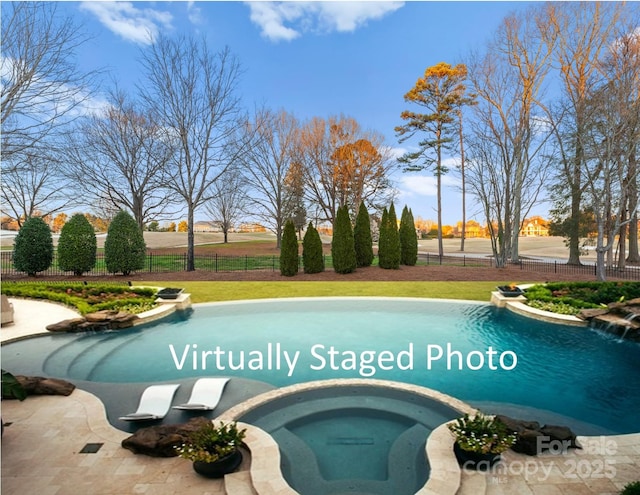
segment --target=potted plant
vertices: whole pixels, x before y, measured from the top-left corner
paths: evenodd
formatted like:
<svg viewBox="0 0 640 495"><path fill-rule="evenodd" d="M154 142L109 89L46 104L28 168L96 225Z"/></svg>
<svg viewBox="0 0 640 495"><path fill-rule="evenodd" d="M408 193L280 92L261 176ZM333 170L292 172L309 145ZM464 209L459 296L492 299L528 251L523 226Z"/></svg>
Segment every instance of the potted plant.
<svg viewBox="0 0 640 495"><path fill-rule="evenodd" d="M213 478L219 478L236 470L242 461L242 454L239 449L246 434L246 429L238 429L236 422L225 423L221 421L217 427L213 422L209 422L189 434L187 441L177 448L178 456L193 461L193 467L196 472L206 477Z"/></svg>
<svg viewBox="0 0 640 495"><path fill-rule="evenodd" d="M449 429L455 437L454 452L458 461L462 467L479 470L487 470L500 459L500 454L510 448L516 441L517 437L515 433L508 430L505 424L491 417L478 413L472 418L467 414L448 425Z"/></svg>

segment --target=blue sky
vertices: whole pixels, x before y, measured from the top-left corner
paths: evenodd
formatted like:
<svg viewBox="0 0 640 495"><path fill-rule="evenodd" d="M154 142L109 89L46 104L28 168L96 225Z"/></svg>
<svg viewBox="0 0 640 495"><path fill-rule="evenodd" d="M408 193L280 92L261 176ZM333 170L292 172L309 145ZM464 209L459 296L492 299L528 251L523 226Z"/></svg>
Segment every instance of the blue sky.
<svg viewBox="0 0 640 495"><path fill-rule="evenodd" d="M386 137L386 144L401 151L393 127L402 123L399 116L407 107L402 98L426 68L439 62L460 63L472 49L481 49L508 13L528 7L525 2L371 2L77 2L61 3L59 7L78 21L92 38L79 53L80 68L106 68L105 87L115 80L122 89L133 89L144 77L138 70L140 54L158 33L173 35L189 33L205 37L213 50L227 46L238 58L244 70L239 90L247 109L262 105L291 112L301 119L343 114L354 117L364 128L375 130ZM396 206L409 205L417 217L436 219L435 179L430 172L405 174L399 172L394 176L400 194ZM457 180L450 176L445 178L443 222L453 224L461 218L461 196L455 187ZM472 205L468 209L468 217L474 215L482 224L483 220Z"/></svg>

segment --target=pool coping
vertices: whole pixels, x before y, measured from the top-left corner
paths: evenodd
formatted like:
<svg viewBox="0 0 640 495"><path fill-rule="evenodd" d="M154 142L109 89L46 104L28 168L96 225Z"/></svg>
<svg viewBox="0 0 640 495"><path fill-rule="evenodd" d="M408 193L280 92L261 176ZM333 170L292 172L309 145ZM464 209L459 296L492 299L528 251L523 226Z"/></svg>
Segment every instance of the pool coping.
<svg viewBox="0 0 640 495"><path fill-rule="evenodd" d="M233 421L254 409L275 399L302 392L327 388L361 386L391 389L407 392L435 400L455 409L462 415L466 413L472 415L477 413L477 409L454 397L426 387L387 380L360 378L320 380L291 385L266 392L234 406L223 413L215 420ZM255 426L239 422L240 427L247 428L246 445L251 452L252 460L250 471L253 487L261 495L292 495L299 494L285 481L280 468L280 453L277 443L268 433ZM454 455L453 448L454 439L447 427L447 422L433 430L426 440L425 450L431 469L428 481L415 495L455 495L461 484L461 469Z"/></svg>

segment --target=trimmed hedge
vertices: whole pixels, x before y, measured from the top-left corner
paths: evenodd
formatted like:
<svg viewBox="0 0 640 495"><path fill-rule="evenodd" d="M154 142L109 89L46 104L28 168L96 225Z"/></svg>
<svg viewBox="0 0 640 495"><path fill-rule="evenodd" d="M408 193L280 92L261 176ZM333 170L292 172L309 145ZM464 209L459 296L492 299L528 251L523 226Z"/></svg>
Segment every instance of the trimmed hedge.
<svg viewBox="0 0 640 495"><path fill-rule="evenodd" d="M96 257L97 243L95 233L93 228L84 215L80 214L74 214L68 222L63 226L58 243L57 252L57 259L60 270L65 271L72 271L77 276L83 275L83 273L91 271L96 266Z"/></svg>
<svg viewBox="0 0 640 495"><path fill-rule="evenodd" d="M298 256L298 245L295 225L292 220L288 220L285 224L282 237L280 257L280 271L282 276L295 276L298 272L298 265L299 261Z"/></svg>
<svg viewBox="0 0 640 495"><path fill-rule="evenodd" d="M323 272L325 268L322 243L319 233L310 221L303 239L303 261L304 273L313 274Z"/></svg>
<svg viewBox="0 0 640 495"><path fill-rule="evenodd" d="M354 272L357 268L354 236L347 206L340 207L337 211L333 232L331 251L335 273L346 274Z"/></svg>
<svg viewBox="0 0 640 495"><path fill-rule="evenodd" d="M357 267L364 267L371 266L374 259L373 246L369 213L366 208L364 201L362 201L359 207L354 230L354 245L356 253L356 261Z"/></svg>
<svg viewBox="0 0 640 495"><path fill-rule="evenodd" d="M142 231L132 216L124 211L120 211L114 218L109 226L105 242L104 251L106 268L109 273L116 273L120 272L125 276L144 267L146 256L146 247Z"/></svg>

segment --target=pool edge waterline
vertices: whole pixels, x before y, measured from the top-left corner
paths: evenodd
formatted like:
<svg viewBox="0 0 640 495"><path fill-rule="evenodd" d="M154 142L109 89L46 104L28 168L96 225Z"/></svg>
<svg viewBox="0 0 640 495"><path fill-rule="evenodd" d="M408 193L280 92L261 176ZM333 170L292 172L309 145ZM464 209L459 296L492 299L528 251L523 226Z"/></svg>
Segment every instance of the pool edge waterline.
<svg viewBox="0 0 640 495"><path fill-rule="evenodd" d="M473 415L478 411L468 404L456 398L433 389L416 385L388 380L361 378L344 378L312 381L283 387L258 395L231 408L220 415L216 420L225 421L235 421L250 412L270 402L291 395L322 389L356 387L366 387L395 390L420 396L440 403L457 410L462 415L466 413ZM257 426L240 422L240 426L248 428L245 442L252 455L251 476L254 481L254 488L260 493L272 493L275 487L279 495L292 495L299 494L285 481L280 465L280 451L277 443L269 434ZM431 468L431 473L425 485L415 493L419 495L437 493L441 495L455 495L460 485L460 469L453 452L453 438L444 423L433 430L426 440L425 453Z"/></svg>

